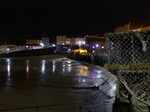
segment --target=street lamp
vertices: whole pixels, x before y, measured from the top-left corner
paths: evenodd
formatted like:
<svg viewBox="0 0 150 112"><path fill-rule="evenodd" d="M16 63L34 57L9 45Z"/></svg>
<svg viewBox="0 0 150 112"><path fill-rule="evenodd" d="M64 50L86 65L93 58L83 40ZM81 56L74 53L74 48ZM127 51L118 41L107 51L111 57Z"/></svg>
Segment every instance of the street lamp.
<svg viewBox="0 0 150 112"><path fill-rule="evenodd" d="M7 51L9 51L9 48L7 48Z"/></svg>
<svg viewBox="0 0 150 112"><path fill-rule="evenodd" d="M83 44L85 44L85 41L83 41Z"/></svg>
<svg viewBox="0 0 150 112"><path fill-rule="evenodd" d="M39 44L43 47L45 45L42 43Z"/></svg>
<svg viewBox="0 0 150 112"><path fill-rule="evenodd" d="M96 43L96 47L99 47L98 43L97 45Z"/></svg>

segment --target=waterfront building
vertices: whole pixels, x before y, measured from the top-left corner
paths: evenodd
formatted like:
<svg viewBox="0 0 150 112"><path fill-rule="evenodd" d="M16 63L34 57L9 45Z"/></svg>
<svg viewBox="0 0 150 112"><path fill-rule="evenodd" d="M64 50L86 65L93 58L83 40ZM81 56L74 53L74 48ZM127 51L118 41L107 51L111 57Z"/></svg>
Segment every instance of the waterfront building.
<svg viewBox="0 0 150 112"><path fill-rule="evenodd" d="M71 45L71 38L66 38L66 45Z"/></svg>
<svg viewBox="0 0 150 112"><path fill-rule="evenodd" d="M70 45L57 45L56 48L56 53L66 53L70 51Z"/></svg>
<svg viewBox="0 0 150 112"><path fill-rule="evenodd" d="M39 49L43 48L42 47L42 46L38 44L16 44L18 45L14 44L1 44L0 47L0 52L12 52L26 50Z"/></svg>
<svg viewBox="0 0 150 112"><path fill-rule="evenodd" d="M0 52L11 52L16 51L16 45L12 44L2 44L4 45L0 45Z"/></svg>
<svg viewBox="0 0 150 112"><path fill-rule="evenodd" d="M83 38L78 37L76 38L75 39L75 45L79 45L79 46L83 44L84 44L84 42Z"/></svg>
<svg viewBox="0 0 150 112"><path fill-rule="evenodd" d="M42 44L41 40L37 39L26 39L26 44L36 44L40 45L41 42Z"/></svg>
<svg viewBox="0 0 150 112"><path fill-rule="evenodd" d="M84 37L85 41L84 39L85 43L85 48L87 49L88 53L101 54L102 54L106 53L106 38L104 37L100 37L97 35L92 35L94 36L90 35L91 36L87 35L85 36Z"/></svg>
<svg viewBox="0 0 150 112"><path fill-rule="evenodd" d="M75 38L73 37L72 36L70 42L71 40L70 44L72 45L75 45Z"/></svg>
<svg viewBox="0 0 150 112"><path fill-rule="evenodd" d="M66 45L66 36L56 36L56 44L59 45Z"/></svg>
<svg viewBox="0 0 150 112"><path fill-rule="evenodd" d="M41 37L41 41L40 45L41 45L45 48L49 47L50 46L49 39L48 37Z"/></svg>
<svg viewBox="0 0 150 112"><path fill-rule="evenodd" d="M16 47L16 51L29 50L38 49L42 49L44 47L42 45L36 44L17 44Z"/></svg>
<svg viewBox="0 0 150 112"><path fill-rule="evenodd" d="M122 26L117 27L114 32L115 33L127 32L134 31L141 31L143 26L141 23L134 21L136 22L129 22L129 23Z"/></svg>

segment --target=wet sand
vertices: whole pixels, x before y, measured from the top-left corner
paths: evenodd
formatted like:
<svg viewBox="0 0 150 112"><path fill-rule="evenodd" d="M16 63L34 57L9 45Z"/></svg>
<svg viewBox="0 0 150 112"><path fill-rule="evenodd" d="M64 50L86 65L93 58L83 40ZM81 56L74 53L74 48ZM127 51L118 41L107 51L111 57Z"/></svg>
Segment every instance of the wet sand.
<svg viewBox="0 0 150 112"><path fill-rule="evenodd" d="M93 87L99 85L103 82L102 74L100 74L100 70L102 73L104 70L93 65L93 66L89 65L89 67L84 65L79 62L72 60L68 60L65 55L47 55L43 56L24 57L10 58L1 58L0 61L0 111L11 112L112 112L112 105L115 99L108 96L102 92L97 88L88 88L89 87ZM81 88L83 87L88 87L86 88Z"/></svg>

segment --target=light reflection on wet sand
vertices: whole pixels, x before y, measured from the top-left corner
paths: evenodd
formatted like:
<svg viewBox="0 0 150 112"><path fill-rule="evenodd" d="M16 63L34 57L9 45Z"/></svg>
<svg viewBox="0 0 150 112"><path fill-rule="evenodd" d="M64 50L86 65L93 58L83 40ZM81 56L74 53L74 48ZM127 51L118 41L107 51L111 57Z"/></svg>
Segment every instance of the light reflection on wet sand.
<svg viewBox="0 0 150 112"><path fill-rule="evenodd" d="M73 60L62 60L62 58L55 59L51 60L48 56L42 57L26 58L14 58L8 59L10 58L1 59L0 62L1 66L0 67L0 86L1 90L0 95L2 98L0 102L0 110L12 109L20 107L24 107L48 105L55 105L41 108L39 108L39 112L45 112L49 111L54 112L60 112L86 112L91 110L93 112L111 112L111 109L114 98L112 99L97 89L80 89L77 87L90 87L97 86L101 84L103 80L101 77L102 70L95 70L83 65L80 63ZM30 112L30 109L28 109L24 112ZM9 112L15 112L14 110Z"/></svg>

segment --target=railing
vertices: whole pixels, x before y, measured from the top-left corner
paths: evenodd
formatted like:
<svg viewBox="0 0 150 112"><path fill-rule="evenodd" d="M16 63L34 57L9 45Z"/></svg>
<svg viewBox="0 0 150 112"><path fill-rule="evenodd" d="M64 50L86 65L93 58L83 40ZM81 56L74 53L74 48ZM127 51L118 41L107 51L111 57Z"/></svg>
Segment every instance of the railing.
<svg viewBox="0 0 150 112"><path fill-rule="evenodd" d="M108 54L88 54L82 55L78 53L70 53L69 55L68 53L68 58L70 58L74 59L78 61L82 61L93 64L98 65L103 67L106 62L107 64L107 58L108 60L107 55Z"/></svg>

